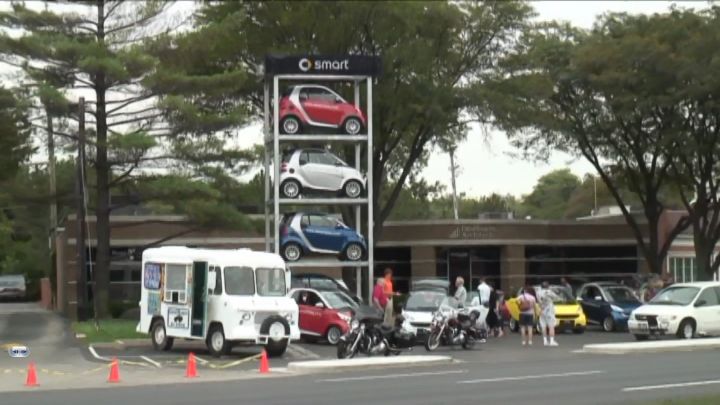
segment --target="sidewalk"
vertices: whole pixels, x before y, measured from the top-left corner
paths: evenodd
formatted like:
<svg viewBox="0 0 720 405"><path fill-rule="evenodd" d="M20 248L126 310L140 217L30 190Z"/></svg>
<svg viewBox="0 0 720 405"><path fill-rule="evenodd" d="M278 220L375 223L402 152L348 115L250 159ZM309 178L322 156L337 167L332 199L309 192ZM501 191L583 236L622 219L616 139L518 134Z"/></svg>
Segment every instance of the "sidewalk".
<svg viewBox="0 0 720 405"><path fill-rule="evenodd" d="M603 344L592 344L583 346L583 352L590 353L615 354L652 352L681 351L685 351L697 349L707 349L720 348L720 338L697 338L699 339L679 340L664 340L654 341L634 342Z"/></svg>

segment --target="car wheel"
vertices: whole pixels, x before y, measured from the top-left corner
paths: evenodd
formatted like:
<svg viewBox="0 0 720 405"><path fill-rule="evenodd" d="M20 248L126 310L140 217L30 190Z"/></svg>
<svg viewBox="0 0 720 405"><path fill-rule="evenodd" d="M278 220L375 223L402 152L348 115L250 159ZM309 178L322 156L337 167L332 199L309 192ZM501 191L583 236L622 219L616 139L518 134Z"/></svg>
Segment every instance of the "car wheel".
<svg viewBox="0 0 720 405"><path fill-rule="evenodd" d="M647 335L635 334L634 336L637 341L645 341L649 339L649 336Z"/></svg>
<svg viewBox="0 0 720 405"><path fill-rule="evenodd" d="M299 182L292 179L290 179L283 182L281 186L281 191L283 196L287 198L294 199L300 195L301 191L301 186Z"/></svg>
<svg viewBox="0 0 720 405"><path fill-rule="evenodd" d="M292 242L285 244L282 251L285 260L291 262L295 262L299 260L302 256L302 249L299 244Z"/></svg>
<svg viewBox="0 0 720 405"><path fill-rule="evenodd" d="M326 338L329 344L333 345L337 345L337 344L342 336L342 332L340 328L336 326L331 326L328 330L326 334Z"/></svg>
<svg viewBox="0 0 720 405"><path fill-rule="evenodd" d="M294 135L295 134L300 134L301 126L299 121L296 117L292 116L284 117L281 123L281 129L284 134Z"/></svg>
<svg viewBox="0 0 720 405"><path fill-rule="evenodd" d="M362 129L362 124L360 120L356 117L351 117L346 119L343 125L343 128L346 134L352 135L356 135L360 133Z"/></svg>
<svg viewBox="0 0 720 405"><path fill-rule="evenodd" d="M608 316L603 320L602 327L603 325L603 330L607 332L611 332L615 330L615 322L612 316Z"/></svg>
<svg viewBox="0 0 720 405"><path fill-rule="evenodd" d="M695 330L696 326L694 321L691 319L684 319L680 324L676 333L678 338L685 339L692 339L695 334Z"/></svg>
<svg viewBox="0 0 720 405"><path fill-rule="evenodd" d="M344 257L349 261L361 261L363 254L363 249L361 245L357 243L349 243L344 252Z"/></svg>
<svg viewBox="0 0 720 405"><path fill-rule="evenodd" d="M174 339L167 336L165 327L163 319L158 319L153 322L151 329L152 344L155 350L167 351L171 349L174 341Z"/></svg>
<svg viewBox="0 0 720 405"><path fill-rule="evenodd" d="M346 197L351 198L358 198L362 194L363 188L362 184L356 180L349 180L344 184L343 188L343 192Z"/></svg>
<svg viewBox="0 0 720 405"><path fill-rule="evenodd" d="M208 334L206 343L210 354L214 357L220 357L224 354L228 354L231 349L229 342L225 338L223 329L221 325L215 324L210 327Z"/></svg>
<svg viewBox="0 0 720 405"><path fill-rule="evenodd" d="M513 318L511 318L509 322L509 329L513 332L518 332L519 330L519 325L517 321Z"/></svg>

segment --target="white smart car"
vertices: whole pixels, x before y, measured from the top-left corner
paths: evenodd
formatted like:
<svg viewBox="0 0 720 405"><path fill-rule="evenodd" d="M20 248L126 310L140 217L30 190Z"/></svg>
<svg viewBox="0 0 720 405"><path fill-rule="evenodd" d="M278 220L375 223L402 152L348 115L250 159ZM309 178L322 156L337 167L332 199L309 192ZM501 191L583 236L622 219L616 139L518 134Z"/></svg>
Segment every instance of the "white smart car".
<svg viewBox="0 0 720 405"><path fill-rule="evenodd" d="M297 198L306 190L312 190L338 192L349 198L359 198L365 190L366 184L366 177L361 173L330 152L320 149L296 149L285 154L282 161L280 181L280 192L284 198Z"/></svg>
<svg viewBox="0 0 720 405"><path fill-rule="evenodd" d="M675 334L679 338L690 339L697 335L720 335L720 282L696 282L690 283L675 284L664 289L647 303L637 308L631 313L628 323L629 330L637 340L645 340L651 335Z"/></svg>

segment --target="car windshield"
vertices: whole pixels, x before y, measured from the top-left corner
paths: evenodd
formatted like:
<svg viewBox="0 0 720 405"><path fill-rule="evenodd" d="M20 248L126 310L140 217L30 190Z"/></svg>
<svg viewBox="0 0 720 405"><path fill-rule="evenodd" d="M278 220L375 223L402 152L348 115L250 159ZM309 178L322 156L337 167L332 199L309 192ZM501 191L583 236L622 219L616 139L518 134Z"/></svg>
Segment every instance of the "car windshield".
<svg viewBox="0 0 720 405"><path fill-rule="evenodd" d="M283 296L287 293L285 281L285 273L284 269L278 268L260 268L256 269L257 287L258 294L262 296L274 296L279 297Z"/></svg>
<svg viewBox="0 0 720 405"><path fill-rule="evenodd" d="M255 292L255 283L252 269L248 267L236 267L225 267L224 272L225 291L229 295L253 295Z"/></svg>
<svg viewBox="0 0 720 405"><path fill-rule="evenodd" d="M446 297L444 293L433 291L414 291L416 292L411 292L406 304L405 309L411 311L434 311L438 309L440 305Z"/></svg>
<svg viewBox="0 0 720 405"><path fill-rule="evenodd" d="M611 302L629 302L638 301L632 290L626 287L615 286L613 287L606 287L605 291L608 297Z"/></svg>
<svg viewBox="0 0 720 405"><path fill-rule="evenodd" d="M331 308L344 308L348 307L352 308L356 308L357 304L346 294L339 291L322 291L321 294L326 301L327 301Z"/></svg>
<svg viewBox="0 0 720 405"><path fill-rule="evenodd" d="M678 286L676 287L670 287L659 292L648 304L651 305L678 305L682 306L690 304L700 290L698 287L682 286Z"/></svg>
<svg viewBox="0 0 720 405"><path fill-rule="evenodd" d="M570 295L567 289L561 286L550 286L550 290L559 298L552 300L556 304L576 304L576 298Z"/></svg>

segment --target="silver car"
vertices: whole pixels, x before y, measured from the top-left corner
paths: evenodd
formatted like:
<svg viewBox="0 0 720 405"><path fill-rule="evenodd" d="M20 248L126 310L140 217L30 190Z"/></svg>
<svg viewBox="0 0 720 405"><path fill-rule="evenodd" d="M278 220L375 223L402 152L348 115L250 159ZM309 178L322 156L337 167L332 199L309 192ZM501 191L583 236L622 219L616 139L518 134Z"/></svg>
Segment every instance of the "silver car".
<svg viewBox="0 0 720 405"><path fill-rule="evenodd" d="M26 299L26 280L24 275L0 275L0 299Z"/></svg>
<svg viewBox="0 0 720 405"><path fill-rule="evenodd" d="M281 168L280 185L281 195L286 198L297 198L306 190L333 191L350 198L359 198L365 190L366 184L366 178L357 169L353 168L332 153L321 149L296 149L284 155Z"/></svg>

